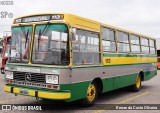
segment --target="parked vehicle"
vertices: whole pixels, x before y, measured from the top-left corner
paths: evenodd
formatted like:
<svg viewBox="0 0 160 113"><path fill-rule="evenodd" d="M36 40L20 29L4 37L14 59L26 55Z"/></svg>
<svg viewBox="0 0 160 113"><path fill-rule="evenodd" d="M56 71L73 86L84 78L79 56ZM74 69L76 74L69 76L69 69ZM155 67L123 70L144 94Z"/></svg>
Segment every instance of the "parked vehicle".
<svg viewBox="0 0 160 113"><path fill-rule="evenodd" d="M10 49L11 36L6 36L4 39L3 44L3 48L1 56L2 56L1 67L1 74L4 74L5 65L7 60L8 60L8 57Z"/></svg>

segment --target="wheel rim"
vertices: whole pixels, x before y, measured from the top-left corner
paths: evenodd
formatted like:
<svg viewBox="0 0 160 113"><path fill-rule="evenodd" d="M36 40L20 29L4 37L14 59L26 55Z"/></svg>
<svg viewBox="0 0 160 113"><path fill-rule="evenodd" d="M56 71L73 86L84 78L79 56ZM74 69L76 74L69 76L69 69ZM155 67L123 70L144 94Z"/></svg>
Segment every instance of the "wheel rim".
<svg viewBox="0 0 160 113"><path fill-rule="evenodd" d="M139 76L136 80L136 87L139 88L140 88L141 82L141 80Z"/></svg>
<svg viewBox="0 0 160 113"><path fill-rule="evenodd" d="M96 89L95 85L91 84L88 89L87 94L87 98L89 101L93 101L96 95Z"/></svg>

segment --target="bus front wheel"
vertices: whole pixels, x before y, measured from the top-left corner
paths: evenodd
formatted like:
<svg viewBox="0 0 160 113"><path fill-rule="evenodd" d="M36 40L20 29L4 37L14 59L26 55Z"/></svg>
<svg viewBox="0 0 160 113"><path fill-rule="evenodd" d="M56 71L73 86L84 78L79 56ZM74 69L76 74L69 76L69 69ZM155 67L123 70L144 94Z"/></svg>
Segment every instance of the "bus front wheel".
<svg viewBox="0 0 160 113"><path fill-rule="evenodd" d="M141 87L141 83L142 79L140 75L138 76L137 77L135 81L135 84L131 86L131 90L135 92L138 92L139 91Z"/></svg>
<svg viewBox="0 0 160 113"><path fill-rule="evenodd" d="M92 106L95 102L97 98L98 94L98 90L97 87L98 87L96 83L97 82L92 82L89 86L87 90L86 98L82 100L81 99L81 104L84 106Z"/></svg>

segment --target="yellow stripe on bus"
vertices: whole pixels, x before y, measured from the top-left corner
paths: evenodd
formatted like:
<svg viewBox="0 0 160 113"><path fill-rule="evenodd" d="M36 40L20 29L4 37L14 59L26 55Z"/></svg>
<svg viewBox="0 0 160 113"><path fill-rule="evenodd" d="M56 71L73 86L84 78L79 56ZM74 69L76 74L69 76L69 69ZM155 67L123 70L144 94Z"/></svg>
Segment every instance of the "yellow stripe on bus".
<svg viewBox="0 0 160 113"><path fill-rule="evenodd" d="M103 65L113 65L126 64L130 64L145 63L152 63L157 62L157 58L151 58L145 57L147 58L141 57L135 57L137 58L133 57L126 57L128 58L124 57L103 57Z"/></svg>
<svg viewBox="0 0 160 113"><path fill-rule="evenodd" d="M39 91L38 93L38 97L42 98L53 99L67 99L71 98L71 93L70 92L66 93L56 93L52 92L54 93L44 92Z"/></svg>

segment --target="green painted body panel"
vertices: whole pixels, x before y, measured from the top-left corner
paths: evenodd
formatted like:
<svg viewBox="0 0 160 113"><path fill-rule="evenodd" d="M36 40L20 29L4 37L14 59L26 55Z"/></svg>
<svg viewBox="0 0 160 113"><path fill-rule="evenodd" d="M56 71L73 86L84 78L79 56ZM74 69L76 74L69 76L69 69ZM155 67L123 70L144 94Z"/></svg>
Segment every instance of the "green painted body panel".
<svg viewBox="0 0 160 113"><path fill-rule="evenodd" d="M67 101L68 102L76 100L82 99L86 97L88 87L91 81L84 81L86 82L82 82L70 84L64 84L60 85L60 90L67 90L67 88L69 88L71 93L71 98L65 101Z"/></svg>
<svg viewBox="0 0 160 113"><path fill-rule="evenodd" d="M153 70L155 71L150 71L144 72L144 81L150 80L152 78L157 75L157 70Z"/></svg>
<svg viewBox="0 0 160 113"><path fill-rule="evenodd" d="M135 80L137 80L133 78L136 78L138 74L131 74L129 75L121 76L113 78L115 79L114 82L114 89L122 88L123 87L135 84Z"/></svg>
<svg viewBox="0 0 160 113"><path fill-rule="evenodd" d="M135 84L135 80L138 74L132 74L128 75L120 76L116 77L108 78L102 80L103 84L103 92L106 92L114 90L120 88L131 85Z"/></svg>
<svg viewBox="0 0 160 113"><path fill-rule="evenodd" d="M102 79L103 87L103 92L105 92L110 91L114 89L114 78L105 78L107 79Z"/></svg>

